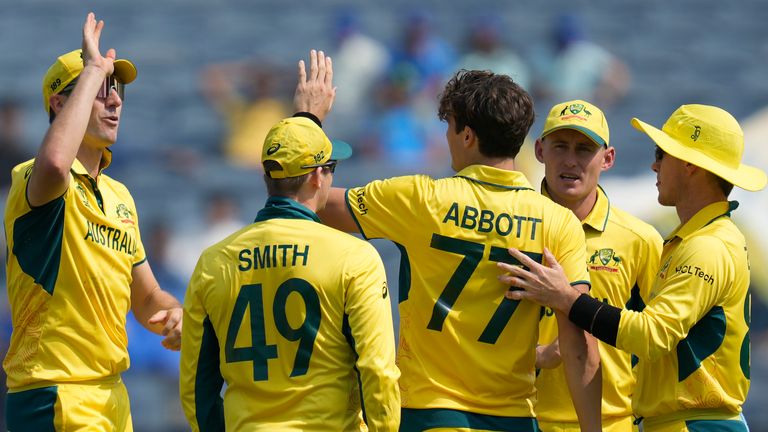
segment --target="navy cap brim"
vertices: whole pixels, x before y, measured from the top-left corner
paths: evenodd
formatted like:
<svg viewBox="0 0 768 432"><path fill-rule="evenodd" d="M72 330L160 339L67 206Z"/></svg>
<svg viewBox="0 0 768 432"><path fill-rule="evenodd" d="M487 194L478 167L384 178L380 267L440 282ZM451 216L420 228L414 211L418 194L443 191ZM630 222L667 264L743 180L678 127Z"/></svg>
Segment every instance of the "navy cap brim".
<svg viewBox="0 0 768 432"><path fill-rule="evenodd" d="M339 140L332 140L332 151L330 159L335 160L343 160L347 159L351 157L353 152L351 146L347 143L343 141Z"/></svg>

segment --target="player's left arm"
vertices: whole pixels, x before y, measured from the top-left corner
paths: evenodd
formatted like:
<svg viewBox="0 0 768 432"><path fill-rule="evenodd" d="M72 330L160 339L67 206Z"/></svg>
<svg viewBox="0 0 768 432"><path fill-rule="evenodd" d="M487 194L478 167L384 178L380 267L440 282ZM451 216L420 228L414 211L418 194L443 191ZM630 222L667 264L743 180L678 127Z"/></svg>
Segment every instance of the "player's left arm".
<svg viewBox="0 0 768 432"><path fill-rule="evenodd" d="M132 273L131 292L131 300L132 310L138 322L151 331L159 335L165 336L161 343L167 349L176 351L180 350L183 312L180 302L171 294L161 289L147 261L133 267Z"/></svg>

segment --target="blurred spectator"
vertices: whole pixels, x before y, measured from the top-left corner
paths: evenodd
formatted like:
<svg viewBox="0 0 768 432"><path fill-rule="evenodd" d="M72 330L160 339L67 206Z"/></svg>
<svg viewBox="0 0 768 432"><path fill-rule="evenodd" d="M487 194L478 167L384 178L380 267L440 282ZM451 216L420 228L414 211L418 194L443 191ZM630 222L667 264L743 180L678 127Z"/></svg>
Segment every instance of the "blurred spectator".
<svg viewBox="0 0 768 432"><path fill-rule="evenodd" d="M11 178L10 172L14 166L33 157L31 153L27 152L23 144L23 127L22 116L23 112L20 104L15 98L5 98L0 101L0 197L2 197L4 202L5 193L9 187Z"/></svg>
<svg viewBox="0 0 768 432"><path fill-rule="evenodd" d="M174 237L169 244L167 256L173 260L169 263L175 273L182 276L184 280L188 280L192 273L199 257L204 249L218 242L233 232L242 228L247 224L239 217L240 207L234 196L224 191L215 191L208 194L203 200L205 218L200 225L187 233L174 233Z"/></svg>
<svg viewBox="0 0 768 432"><path fill-rule="evenodd" d="M433 114L431 119L420 118L409 96L409 90L417 78L413 69L401 64L399 69L390 71L388 75L380 84L375 93L376 112L371 118L367 129L371 132L364 144L361 153L372 158L406 167L421 167L445 152L443 129L438 133L439 121Z"/></svg>
<svg viewBox="0 0 768 432"><path fill-rule="evenodd" d="M537 70L536 76L542 79L536 89L540 96L557 100L582 99L593 101L597 105L611 105L623 97L629 90L630 76L627 66L619 59L600 46L588 40L580 15L565 13L556 17L551 36L551 47L537 54L533 59Z"/></svg>
<svg viewBox="0 0 768 432"><path fill-rule="evenodd" d="M530 73L527 65L512 49L505 47L501 38L502 28L501 19L496 15L485 14L476 18L470 28L467 39L468 52L459 60L459 68L470 70L489 70L495 73L508 75L519 85L527 90L530 90Z"/></svg>
<svg viewBox="0 0 768 432"><path fill-rule="evenodd" d="M232 164L250 168L261 169L261 149L268 130L281 119L289 115L290 106L283 99L273 96L277 94L288 94L279 90L281 73L273 67L246 63L211 64L203 71L201 84L204 94L217 111L223 116L226 122L226 135L220 144L223 155Z"/></svg>
<svg viewBox="0 0 768 432"><path fill-rule="evenodd" d="M134 427L136 431L154 431L171 432L188 430L179 401L178 384L180 352L165 350L153 343L147 343L152 334L135 319L133 313L129 313L126 324L128 339L128 349L131 363L129 369L123 376L131 398ZM166 223L158 223L151 227L145 241L147 255L151 260L152 270L161 288L169 292L182 302L186 288L186 282L169 268L167 248L170 240L170 231Z"/></svg>
<svg viewBox="0 0 768 432"><path fill-rule="evenodd" d="M146 343L152 333L137 322L132 313L130 313L127 320L128 344L129 355L131 360L131 369L135 371L151 371L177 379L178 373L179 351L165 350L153 343ZM167 226L163 224L157 224L151 228L145 246L147 253L147 257L151 257L151 264L153 272L161 288L170 293L182 303L186 287L186 282L171 270L167 261L168 257L167 250L170 238L170 232Z"/></svg>
<svg viewBox="0 0 768 432"><path fill-rule="evenodd" d="M332 121L325 125L329 135L339 137L355 143L362 132L363 120L368 118L370 107L370 99L375 84L380 81L390 62L390 55L386 47L378 41L360 32L359 15L350 8L338 11L335 23L335 48L329 54L333 59L334 81L340 83L333 106L334 116L339 121Z"/></svg>
<svg viewBox="0 0 768 432"><path fill-rule="evenodd" d="M7 194L10 184L12 167L31 158L32 154L25 150L23 139L22 105L13 97L6 97L0 100L0 214L3 213ZM0 358L4 358L9 344L11 331L11 315L8 306L5 263L6 259L6 239L3 231L0 235ZM6 377L4 369L0 367L0 430L5 430L5 413Z"/></svg>
<svg viewBox="0 0 768 432"><path fill-rule="evenodd" d="M404 27L401 32L403 36L402 45L394 50L391 70L398 70L404 66L413 68L416 73L412 93L427 93L427 95L435 96L441 90L446 77L453 73L457 62L457 56L453 47L433 31L431 19L425 12L415 12L405 19ZM433 116L434 99L430 100L430 112Z"/></svg>

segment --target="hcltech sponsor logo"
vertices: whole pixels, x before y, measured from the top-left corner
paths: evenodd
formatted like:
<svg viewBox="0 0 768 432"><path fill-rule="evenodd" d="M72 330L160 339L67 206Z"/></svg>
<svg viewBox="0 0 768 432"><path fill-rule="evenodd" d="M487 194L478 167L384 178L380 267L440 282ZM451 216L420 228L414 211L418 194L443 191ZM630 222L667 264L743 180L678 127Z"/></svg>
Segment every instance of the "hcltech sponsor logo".
<svg viewBox="0 0 768 432"><path fill-rule="evenodd" d="M697 266L691 265L685 265L675 266L675 274L686 274L695 276L700 278L704 280L704 282L709 283L711 286L714 285L714 277L710 274L706 273L703 269Z"/></svg>

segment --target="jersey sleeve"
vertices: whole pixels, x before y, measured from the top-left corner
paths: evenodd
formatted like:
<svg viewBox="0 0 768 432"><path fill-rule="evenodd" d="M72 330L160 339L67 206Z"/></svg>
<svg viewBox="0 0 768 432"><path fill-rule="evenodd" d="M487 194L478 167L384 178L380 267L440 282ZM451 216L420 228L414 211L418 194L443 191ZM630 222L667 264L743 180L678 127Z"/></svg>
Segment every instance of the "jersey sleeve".
<svg viewBox="0 0 768 432"><path fill-rule="evenodd" d="M368 244L362 244L362 248L349 256L348 283L345 296L345 320L348 324L345 329L348 339L356 354L356 369L359 375L365 417L370 431L397 431L400 417L400 397L398 385L399 371L395 363L395 343L390 300L383 263L374 248Z"/></svg>
<svg viewBox="0 0 768 432"><path fill-rule="evenodd" d="M408 235L419 221L413 219L414 210L423 202L423 198L433 180L426 176L418 175L392 178L385 180L378 180L361 187L348 189L346 199L348 208L359 228L361 233L366 239L379 238L386 238L402 244L399 237Z"/></svg>
<svg viewBox="0 0 768 432"><path fill-rule="evenodd" d="M662 285L658 287L642 313L623 309L620 319L616 347L633 353L641 359L653 361L670 352L687 336L691 328L714 306L722 294L720 290L728 290L725 281L732 280L732 270L729 265L731 259L722 243L717 238L697 237L690 240L681 252L672 258L669 265L658 277L663 279Z"/></svg>
<svg viewBox="0 0 768 432"><path fill-rule="evenodd" d="M205 293L213 279L206 271L206 254L202 255L193 274L185 295L180 368L180 396L183 409L193 431L211 431L225 430L223 403L220 393L224 381L219 368L219 343L202 300Z"/></svg>
<svg viewBox="0 0 768 432"><path fill-rule="evenodd" d="M637 282L640 296L643 302L647 302L650 298L651 290L655 282L658 271L663 242L661 237L656 230L651 228L648 234L640 243L643 250L639 251L637 256L639 256Z"/></svg>

